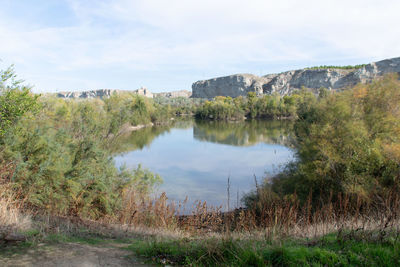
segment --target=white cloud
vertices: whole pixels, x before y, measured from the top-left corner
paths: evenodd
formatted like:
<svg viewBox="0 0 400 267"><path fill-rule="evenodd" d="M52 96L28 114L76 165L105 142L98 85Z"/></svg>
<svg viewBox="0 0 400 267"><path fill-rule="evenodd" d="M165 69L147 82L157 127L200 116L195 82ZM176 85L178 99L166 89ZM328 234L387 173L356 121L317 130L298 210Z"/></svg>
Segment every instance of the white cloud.
<svg viewBox="0 0 400 267"><path fill-rule="evenodd" d="M7 37L0 44L0 57L21 66L25 78L34 77L36 85L47 90L54 88L69 89L79 87L81 81L87 79L84 84L112 86L110 77L107 82L101 82L107 69L116 68L137 80L142 72L164 71L171 76L180 76L179 69L192 71L192 78L202 72L206 72L211 75L233 71L250 72L264 65L266 69L273 69L274 65L290 64L294 62L302 64L347 62L352 63L365 63L365 60L377 60L400 55L400 25L397 12L400 8L400 1L341 1L312 1L218 0L189 1L179 0L158 0L136 1L122 0L100 1L87 1L69 0L68 4L75 16L74 23L68 26L56 26L37 24L31 20L14 20L12 14L0 14L0 34ZM52 84L49 88L49 81L45 87L42 82L50 72L60 79L64 77L72 77L63 85ZM89 73L94 72L91 78L80 76L82 72ZM187 90L193 80L184 81ZM127 77L124 83L135 83ZM163 83L159 80L154 85Z"/></svg>

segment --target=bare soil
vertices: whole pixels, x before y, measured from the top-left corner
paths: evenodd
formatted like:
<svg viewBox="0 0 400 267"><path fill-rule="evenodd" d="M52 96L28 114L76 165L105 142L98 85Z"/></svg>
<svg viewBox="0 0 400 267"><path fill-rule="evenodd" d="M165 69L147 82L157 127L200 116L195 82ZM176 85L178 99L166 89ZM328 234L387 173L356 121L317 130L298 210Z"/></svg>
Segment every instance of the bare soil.
<svg viewBox="0 0 400 267"><path fill-rule="evenodd" d="M153 265L144 264L140 259L132 257L132 253L124 249L128 244L113 244L115 243L100 246L74 243L63 243L61 244L51 244L53 245L39 244L37 247L29 249L22 253L17 252L11 255L4 256L0 256L0 266L30 266L51 267L55 266L64 267L71 267L80 266L85 267L110 266L114 267L125 266L151 266Z"/></svg>

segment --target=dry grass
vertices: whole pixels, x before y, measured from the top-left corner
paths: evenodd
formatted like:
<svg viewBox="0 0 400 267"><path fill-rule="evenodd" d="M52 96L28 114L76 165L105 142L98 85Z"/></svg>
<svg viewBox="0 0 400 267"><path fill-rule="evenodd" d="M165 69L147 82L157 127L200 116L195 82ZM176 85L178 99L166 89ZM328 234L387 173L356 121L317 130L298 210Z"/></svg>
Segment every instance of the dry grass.
<svg viewBox="0 0 400 267"><path fill-rule="evenodd" d="M379 231L383 234L390 231L400 232L400 192L397 187L383 193L373 194L367 198L363 198L347 195L330 196L325 202L321 200L319 205L312 204L311 197L302 206L296 197L289 200L285 199L272 199L267 196L263 198L250 209L238 209L228 212L221 212L221 207L209 207L206 202L196 202L191 209L191 215L183 215L187 201L178 204L170 202L164 193L157 199L148 199L131 194L127 199L118 222L112 219L107 223L124 225L128 229L139 229L146 232L159 233L172 233L179 236L186 235L240 235L244 236L257 234L265 238L306 237L317 237L333 232L356 231Z"/></svg>
<svg viewBox="0 0 400 267"><path fill-rule="evenodd" d="M278 239L288 237L317 237L333 232L358 231L378 231L382 236L391 231L400 232L400 191L398 187L362 198L356 196L344 195L332 196L316 205L311 201L312 196L302 204L295 196L289 199L273 198L266 192L259 192L259 201L255 202L253 207L246 209L238 209L223 213L221 207L209 207L206 202L197 201L191 208L191 214L187 215L187 200L177 203L170 202L165 193L155 199L151 199L148 195L138 193L133 190L124 192L122 208L117 212L118 216L108 217L95 221L82 218L53 216L46 213L33 214L23 208L23 201L16 203L16 193L11 190L11 184L7 178L11 172L4 169L0 171L0 228L4 231L23 231L29 229L32 225L32 217L40 223L43 232L77 232L83 227L93 233L109 233L114 236L149 235L177 237L204 236L215 236L226 235L256 238Z"/></svg>
<svg viewBox="0 0 400 267"><path fill-rule="evenodd" d="M32 224L31 216L21 213L19 203L15 203L15 195L9 189L7 185L0 185L0 234L8 233L14 231L25 231L31 228Z"/></svg>
<svg viewBox="0 0 400 267"><path fill-rule="evenodd" d="M383 237L390 232L400 233L400 201L399 192L393 190L384 195L377 196L371 201L352 200L351 196L342 196L339 201L322 204L315 208L309 200L302 206L299 201L275 200L264 204L261 209L256 207L249 209L238 209L228 212L221 212L221 207L208 207L206 202L196 202L190 215L182 215L186 202L176 204L169 202L164 193L157 199L151 199L143 197L138 197L133 194L128 198L118 218L105 218L96 221L73 217L59 217L48 215L37 215L33 216L36 221L40 221L41 232L65 233L74 233L81 232L83 228L89 233L96 233L112 237L145 236L160 236L174 238L198 236L229 236L241 238L264 239L274 240L291 237L310 238L322 236L333 232L364 231L374 231ZM21 206L16 203L4 184L3 184L0 190L0 223L3 229L21 231L29 229L33 224L28 212L21 213Z"/></svg>
<svg viewBox="0 0 400 267"><path fill-rule="evenodd" d="M31 216L27 214L21 213L21 202L16 201L17 197L15 192L11 189L12 185L10 182L10 178L12 175L15 167L11 164L5 164L0 167L0 236L4 236L10 233L14 232L18 232L25 231L31 228L32 224Z"/></svg>
<svg viewBox="0 0 400 267"><path fill-rule="evenodd" d="M359 197L344 195L338 195L333 202L332 194L325 202L321 200L320 204L316 205L311 203L311 196L302 206L297 199L287 200L279 199L264 201L255 204L253 208L231 212L228 215L232 231L246 232L261 231L263 235L269 238L300 237L307 237L309 238L321 236L334 232L361 231L378 231L383 234L394 231L400 233L400 192L397 187L384 193L376 194L371 194L369 198L363 199Z"/></svg>

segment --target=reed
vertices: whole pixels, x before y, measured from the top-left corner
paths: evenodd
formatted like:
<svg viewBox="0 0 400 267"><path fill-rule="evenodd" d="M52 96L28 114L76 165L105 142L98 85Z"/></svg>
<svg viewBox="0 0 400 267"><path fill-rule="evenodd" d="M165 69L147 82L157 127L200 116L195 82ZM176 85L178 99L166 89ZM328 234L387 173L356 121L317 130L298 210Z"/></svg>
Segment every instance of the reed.
<svg viewBox="0 0 400 267"><path fill-rule="evenodd" d="M158 199L147 199L131 195L119 219L120 223L137 227L146 227L169 230L176 230L198 235L202 235L206 233L214 233L221 234L262 232L264 236L271 238L278 237L318 237L333 232L364 231L379 231L383 235L388 232L400 232L400 192L397 187L387 191L373 194L364 199L359 196L340 194L336 196L331 195L326 201L321 200L318 204L313 203L311 193L306 202L302 203L295 196L290 199L262 197L259 202L248 208L239 208L222 213L222 206L218 207L209 206L205 201L198 201L191 207L191 214L185 214L184 210L188 200L177 204L169 202L165 192Z"/></svg>
<svg viewBox="0 0 400 267"><path fill-rule="evenodd" d="M14 192L13 194L8 185L0 185L0 238L12 232L19 231L23 231L27 230L31 228L32 224L31 215L21 212L21 208L20 203L15 201L16 198Z"/></svg>
<svg viewBox="0 0 400 267"><path fill-rule="evenodd" d="M271 197L266 193L259 189L260 196L258 201L248 208L238 208L226 212L222 212L222 206L217 207L209 206L206 201L196 201L191 208L191 213L187 212L188 199L177 203L169 201L167 196L164 192L158 198L152 198L147 195L131 189L124 192L122 209L117 212L117 216L101 218L97 220L90 220L83 218L53 216L45 211L33 212L27 209L20 197L16 197L11 183L3 179L0 188L0 223L2 228L21 230L31 227L32 218L38 218L48 226L47 230L63 228L68 231L78 225L94 230L98 228L102 232L114 229L137 232L144 232L156 234L165 232L188 236L222 235L251 236L259 235L260 238L275 239L292 237L307 238L319 237L333 232L342 233L374 232L376 238L382 239L389 233L400 233L400 190L396 187L382 192L371 194L367 199L354 195L341 194L334 196L333 194L316 204L312 200L311 193L306 201L302 202L295 196L288 198Z"/></svg>

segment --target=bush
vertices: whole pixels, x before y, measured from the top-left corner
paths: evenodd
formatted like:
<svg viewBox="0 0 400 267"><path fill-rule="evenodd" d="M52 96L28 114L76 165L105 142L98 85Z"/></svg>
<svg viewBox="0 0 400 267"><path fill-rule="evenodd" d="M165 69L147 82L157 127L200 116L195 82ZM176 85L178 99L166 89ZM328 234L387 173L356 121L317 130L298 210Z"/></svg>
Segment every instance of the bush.
<svg viewBox="0 0 400 267"><path fill-rule="evenodd" d="M266 187L281 196L290 195L295 193L303 200L307 199L311 191L315 202L321 196L327 198L332 192L334 196L340 193L352 195L366 200L373 194L398 187L400 183L400 112L399 108L400 98L400 82L394 74L367 85L359 85L350 90L328 95L318 100L312 95L308 93L302 93L298 99L297 115L298 119L295 125L298 146L297 161L287 166L286 170L273 179Z"/></svg>
<svg viewBox="0 0 400 267"><path fill-rule="evenodd" d="M115 167L108 144L117 138L123 124L128 123L134 124L149 123L157 109L152 100L129 94L119 96L115 95L104 101L100 100L68 101L50 97L41 97L31 94L28 87L21 86L19 81L15 81L15 74L11 68L1 72L0 120L0 166L9 166L1 174L1 183L9 185L16 193L17 198L23 202L25 209L56 215L76 216L93 219L116 216L121 209L124 195L126 191L140 193L143 197L149 194L153 187L160 181L160 177L140 167L135 170L119 170Z"/></svg>

